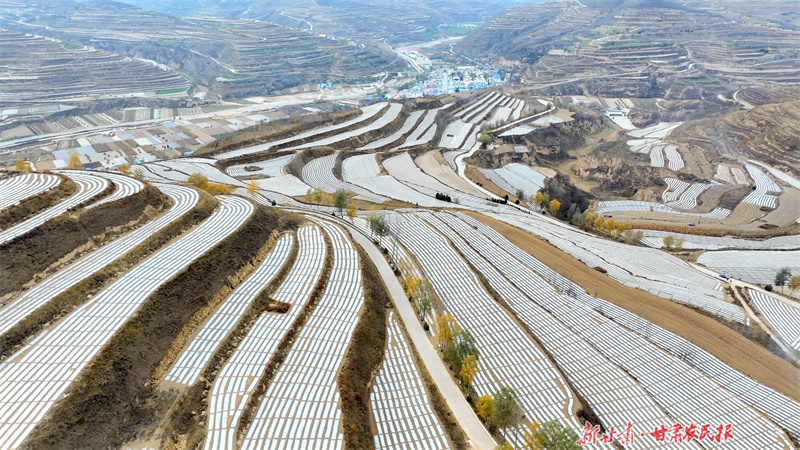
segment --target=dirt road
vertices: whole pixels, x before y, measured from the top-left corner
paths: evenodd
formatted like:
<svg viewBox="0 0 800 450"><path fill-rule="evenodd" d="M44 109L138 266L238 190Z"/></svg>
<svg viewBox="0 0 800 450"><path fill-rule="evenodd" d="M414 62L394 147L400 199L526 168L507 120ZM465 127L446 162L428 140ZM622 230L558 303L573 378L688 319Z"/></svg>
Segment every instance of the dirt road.
<svg viewBox="0 0 800 450"><path fill-rule="evenodd" d="M753 379L800 402L800 369L794 366L720 323L689 308L640 290L622 285L608 276L591 268L547 242L525 231L477 213L466 213L485 224L492 227L516 245L560 274L578 284L591 295L604 299L690 341L713 354L728 365Z"/></svg>

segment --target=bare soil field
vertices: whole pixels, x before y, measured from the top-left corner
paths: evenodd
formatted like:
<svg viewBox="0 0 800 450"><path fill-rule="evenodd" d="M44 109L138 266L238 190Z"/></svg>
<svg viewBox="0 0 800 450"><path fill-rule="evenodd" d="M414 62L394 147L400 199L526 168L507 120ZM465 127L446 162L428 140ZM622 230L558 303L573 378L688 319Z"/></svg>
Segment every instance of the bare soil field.
<svg viewBox="0 0 800 450"><path fill-rule="evenodd" d="M760 220L770 225L781 226L794 223L800 216L800 190L785 188L785 192L779 197L779 205L777 209L769 213Z"/></svg>
<svg viewBox="0 0 800 450"><path fill-rule="evenodd" d="M720 323L689 308L643 291L621 285L607 276L589 267L545 241L512 226L476 213L466 213L501 233L513 243L557 272L583 287L588 293L611 302L653 323L690 341L713 354L730 366L757 381L800 402L800 369L794 366Z"/></svg>
<svg viewBox="0 0 800 450"><path fill-rule="evenodd" d="M482 187L495 195L499 198L503 198L503 196L507 194L510 202L514 202L517 199L514 193L509 193L503 190L487 178L478 170L473 166L468 166L465 171L465 174L468 178L477 183Z"/></svg>
<svg viewBox="0 0 800 450"><path fill-rule="evenodd" d="M726 220L730 225L741 226L750 224L765 214L760 211L757 205L746 203L739 203Z"/></svg>

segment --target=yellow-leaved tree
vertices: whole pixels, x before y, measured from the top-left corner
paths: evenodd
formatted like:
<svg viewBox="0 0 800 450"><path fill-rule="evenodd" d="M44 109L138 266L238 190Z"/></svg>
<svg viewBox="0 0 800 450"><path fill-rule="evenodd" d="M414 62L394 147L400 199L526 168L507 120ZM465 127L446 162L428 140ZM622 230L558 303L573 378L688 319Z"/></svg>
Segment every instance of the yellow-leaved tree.
<svg viewBox="0 0 800 450"><path fill-rule="evenodd" d="M412 299L416 291L421 279L412 272L408 271L410 272L405 273L402 282L404 290L406 294L407 298Z"/></svg>
<svg viewBox="0 0 800 450"><path fill-rule="evenodd" d="M17 159L15 162L15 170L17 171L24 172L28 170L28 167L26 162L22 159Z"/></svg>
<svg viewBox="0 0 800 450"><path fill-rule="evenodd" d="M251 178L247 185L247 193L254 199L255 199L258 192L259 187L257 183L254 179Z"/></svg>
<svg viewBox="0 0 800 450"><path fill-rule="evenodd" d="M555 216L556 214L559 210L561 205L559 201L555 199L552 199L549 204L549 208L551 215Z"/></svg>
<svg viewBox="0 0 800 450"><path fill-rule="evenodd" d="M75 154L74 152L70 154L70 160L69 158L68 168L75 170L82 170L83 166L80 160L80 156L76 153Z"/></svg>
<svg viewBox="0 0 800 450"><path fill-rule="evenodd" d="M485 420L489 420L494 412L494 407L492 395L486 394L478 398L476 405L477 413L479 417Z"/></svg>
<svg viewBox="0 0 800 450"><path fill-rule="evenodd" d="M200 173L194 173L189 176L187 181L191 184L199 188L203 189L207 186L208 182L208 178Z"/></svg>
<svg viewBox="0 0 800 450"><path fill-rule="evenodd" d="M523 433L523 442L522 449L527 450L542 450L542 441L539 435L540 431L540 425L536 422L531 422L528 426L527 430Z"/></svg>
<svg viewBox="0 0 800 450"><path fill-rule="evenodd" d="M788 286L790 290L790 294L794 294L795 291L800 288L800 275L794 275L790 280Z"/></svg>
<svg viewBox="0 0 800 450"><path fill-rule="evenodd" d="M120 165L118 169L124 175L129 175L130 173L131 166L129 164L125 163L121 165Z"/></svg>
<svg viewBox="0 0 800 450"><path fill-rule="evenodd" d="M460 374L463 384L469 386L474 379L477 372L477 361L473 355L470 355L462 360Z"/></svg>
<svg viewBox="0 0 800 450"><path fill-rule="evenodd" d="M439 345L443 347L448 346L452 341L454 331L458 329L458 326L454 318L448 313L443 313L437 318L438 336Z"/></svg>

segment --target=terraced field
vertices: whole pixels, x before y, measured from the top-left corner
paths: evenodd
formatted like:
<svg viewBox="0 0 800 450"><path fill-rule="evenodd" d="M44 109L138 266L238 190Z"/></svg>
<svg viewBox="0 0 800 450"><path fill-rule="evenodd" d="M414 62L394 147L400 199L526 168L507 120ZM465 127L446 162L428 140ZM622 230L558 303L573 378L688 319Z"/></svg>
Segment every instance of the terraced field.
<svg viewBox="0 0 800 450"><path fill-rule="evenodd" d="M307 89L313 85L346 81L353 84L368 80L376 72L404 70L405 64L395 54L367 41L359 45L322 36L318 32L254 19L269 19L258 14L234 19L226 13L200 18L194 11L185 19L127 5L81 5L61 0L57 4L29 5L25 19L20 21L4 20L0 26L13 28L17 33L3 34L4 46L16 50L3 54L16 61L26 61L24 65L9 64L12 83L0 103L18 105L20 100L37 101L85 97L114 98L184 96L191 85L190 78L213 95L238 98L282 92L299 87ZM89 72L82 74L80 63L85 61ZM52 55L52 59L40 58L42 54Z"/></svg>
<svg viewBox="0 0 800 450"><path fill-rule="evenodd" d="M221 209L200 226L182 238L146 260L103 291L83 307L68 316L33 345L24 348L0 364L0 378L4 381L3 408L9 415L4 422L2 439L5 448L16 448L81 371L123 324L155 289L236 229L252 213L253 205L242 199L228 198L221 200Z"/></svg>
<svg viewBox="0 0 800 450"><path fill-rule="evenodd" d="M58 177L54 175L40 174L21 174L17 176L3 179L0 183L0 189L3 193L2 203L0 203L0 210L2 210L19 203L27 198L34 196L47 191L57 186L62 180Z"/></svg>
<svg viewBox="0 0 800 450"><path fill-rule="evenodd" d="M21 33L1 32L0 45L7 49L0 57L0 65L5 67L3 74L5 79L3 91L0 95L0 107L13 107L25 102L33 103L89 97L122 97L149 92L174 89L185 91L189 88L189 81L176 71L160 69L149 63L106 51L83 47L79 50L66 49L64 43ZM38 55L48 55L44 59Z"/></svg>
<svg viewBox="0 0 800 450"><path fill-rule="evenodd" d="M479 149L469 138L483 122L512 119L525 101L493 90L453 108L415 110L400 102L370 104L352 119L291 132L203 158L178 158L133 165L133 178L118 173L63 170L57 174L17 174L0 178L0 206L44 195L68 178L79 187L76 193L13 227L0 250L51 220L121 204L155 188L169 198L165 208L145 213L128 227L107 231L0 299L0 448L23 448L46 441L61 449L77 442L110 442L121 448L362 448L456 448L469 439L476 448L492 448L503 442L522 447L529 424L556 423L579 434L585 422L619 430L629 422L640 438L621 448L660 448L664 445L646 436L664 424L732 425L732 437L711 447L791 449L800 437L800 370L781 357L755 323L764 324L789 351L800 350L800 315L794 301L747 286L747 306L732 297L733 284L660 248L669 232L643 230L641 246L587 232L549 215L549 210L504 202L465 175L468 168L509 194L571 188L532 150ZM757 161L716 163L716 182L693 176L675 163L688 155L673 152L662 139L679 125L672 122L620 133L618 151L641 147L662 157L656 194L664 203L628 200L597 201L594 212L604 215L633 210L725 220L732 210L704 204L711 191L755 183L738 197L765 207L771 197L778 207L799 184L789 173ZM780 266L800 272L796 234L760 240L674 234L687 250L703 250L696 262L744 281L768 283ZM505 387L513 390L520 415L506 427L474 414L480 396L494 396ZM473 379L463 383L439 317L449 313L477 363ZM413 277L430 282L430 309L420 302ZM106 374L115 392L104 392L95 378ZM492 168L473 166L489 153L497 157ZM667 58L666 48L652 46L649 58ZM698 328L694 334L679 327L680 317ZM331 200L339 189L345 190L344 206ZM563 131L565 122L553 122L547 132ZM684 442L681 448L706 448L705 443ZM208 181L187 186L195 173ZM603 49L624 58L621 47ZM635 23L639 18L625 15L617 20ZM100 421L104 410L116 416Z"/></svg>
<svg viewBox="0 0 800 450"><path fill-rule="evenodd" d="M75 181L78 186L77 192L72 196L52 207L26 220L0 232L0 244L7 242L28 232L39 226L48 220L64 213L72 208L77 207L85 203L88 204L110 186L103 178L81 173L82 174L74 174L70 177Z"/></svg>

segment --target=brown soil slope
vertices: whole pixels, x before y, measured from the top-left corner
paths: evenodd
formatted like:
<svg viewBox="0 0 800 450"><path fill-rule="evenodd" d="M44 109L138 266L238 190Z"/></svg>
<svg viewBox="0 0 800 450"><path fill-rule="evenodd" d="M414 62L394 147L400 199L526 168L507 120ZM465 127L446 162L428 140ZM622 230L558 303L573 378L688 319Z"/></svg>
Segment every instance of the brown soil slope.
<svg viewBox="0 0 800 450"><path fill-rule="evenodd" d="M557 272L581 286L590 294L611 302L649 321L690 341L713 354L730 366L757 381L800 402L800 370L789 363L716 321L681 305L640 290L622 285L606 275L594 270L551 244L520 229L480 214L466 212L471 216L498 231L513 243Z"/></svg>

